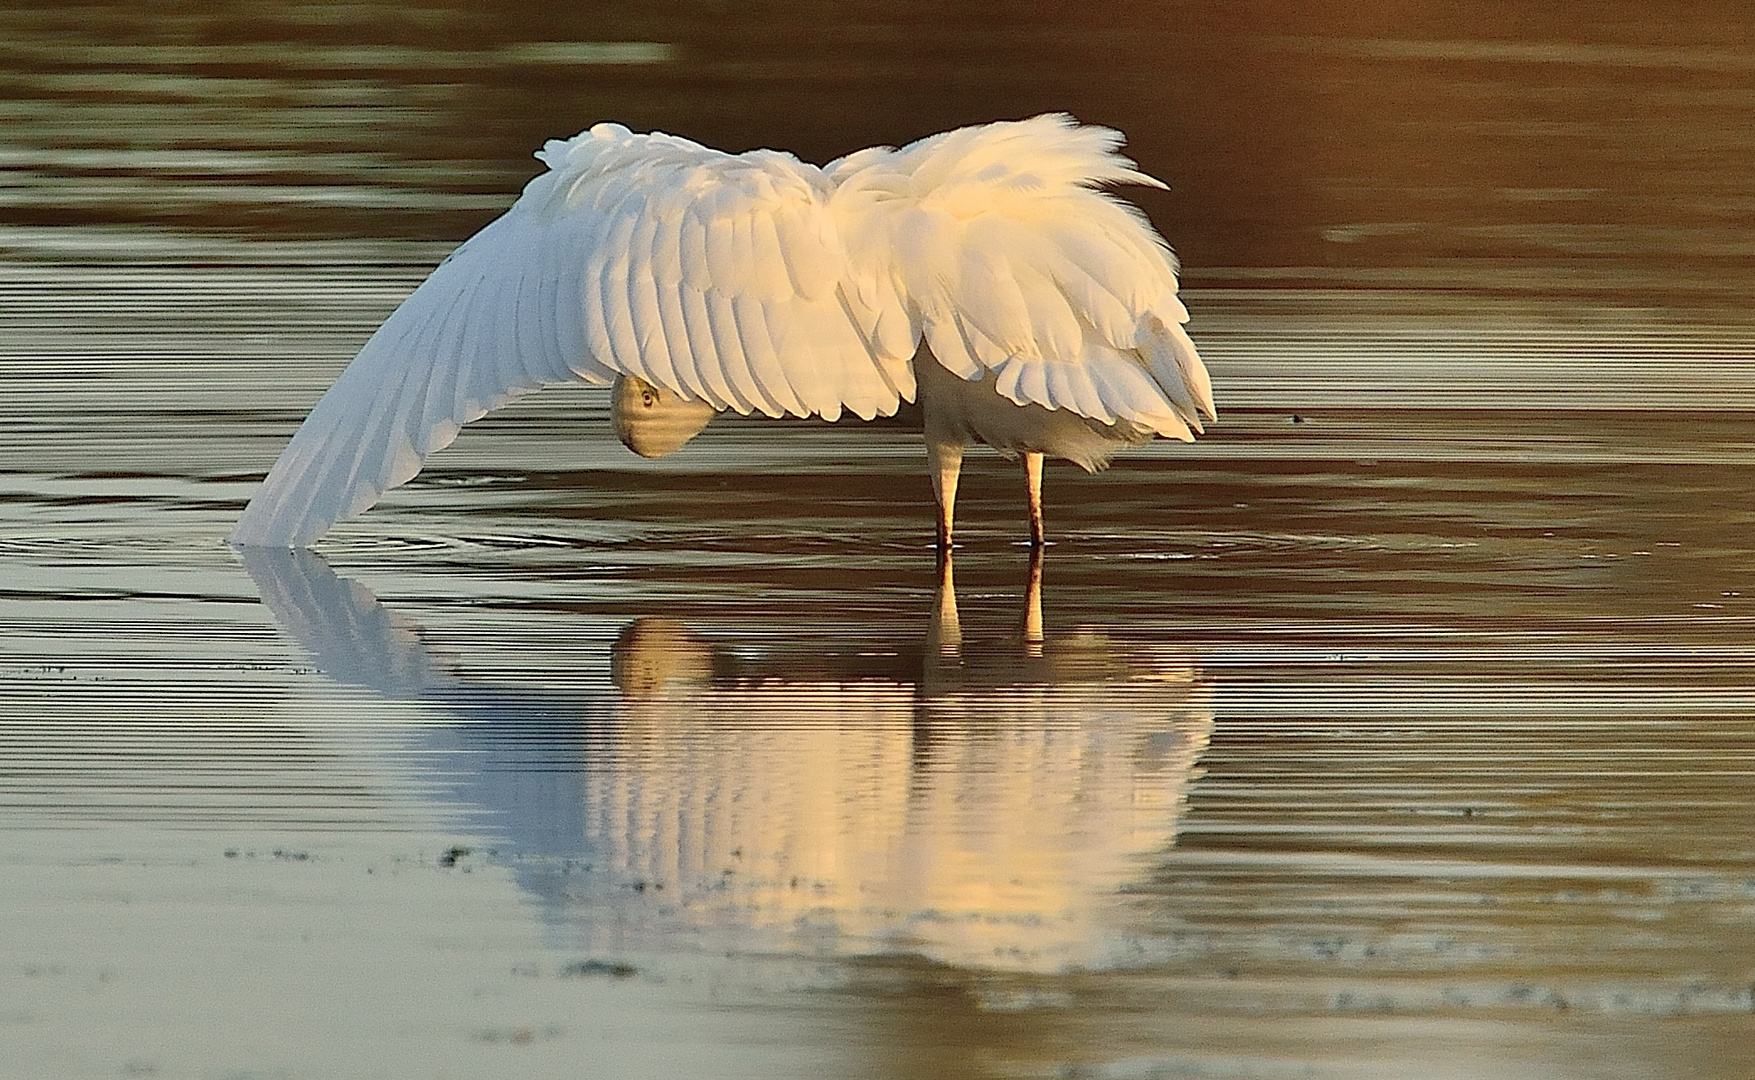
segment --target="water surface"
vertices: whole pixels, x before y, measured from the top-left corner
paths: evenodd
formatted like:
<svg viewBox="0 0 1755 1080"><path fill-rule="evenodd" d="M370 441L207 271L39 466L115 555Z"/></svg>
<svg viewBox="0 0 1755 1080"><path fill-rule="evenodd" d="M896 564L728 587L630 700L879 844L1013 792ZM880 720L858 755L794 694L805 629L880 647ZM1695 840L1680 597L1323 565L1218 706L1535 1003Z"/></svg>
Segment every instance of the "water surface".
<svg viewBox="0 0 1755 1080"><path fill-rule="evenodd" d="M1740 9L1707 5L1672 25L1616 4L1588 28L1512 5L1384 19L1337 8L944 14L938 6L878 5L857 20L819 10L501 12L434 4L235 5L211 15L89 4L0 14L7 139L0 239L0 1046L17 1076L368 1077L1745 1077L1755 1066L1755 548L1754 335L1748 317L1750 63ZM1049 467L1049 550L1032 564L1016 467L971 455L950 576L936 562L920 438L909 426L718 421L679 455L646 463L613 441L601 391L552 389L472 426L415 481L308 553L235 552L222 539L292 428L360 343L452 244L509 201L541 140L610 117L730 145L785 145L817 161L863 144L1052 107L1125 127L1142 162L1176 188L1142 200L1188 261L1193 334L1211 363L1223 418L1199 444L1144 447L1098 476Z"/></svg>
<svg viewBox="0 0 1755 1080"><path fill-rule="evenodd" d="M599 393L552 391L474 426L419 479L309 553L236 552L221 542L256 477L339 360L410 279L388 271L34 269L14 277L44 313L11 326L11 381L30 413L8 429L0 603L7 1036L34 1073L62 1075L553 1075L585 1075L1106 1076L1734 1076L1748 1061L1755 842L1749 795L1755 752L1755 558L1745 544L1754 447L1734 410L1341 409L1303 377L1328 365L1321 342L1263 332L1297 297L1202 296L1219 386L1244 401L1199 444L1147 447L1097 476L1049 470L1051 545L1040 567L1041 643L1022 633L1033 600L1015 467L973 457L949 589L930 551L932 512L917 435L904 426L717 423L680 455L645 463L612 441ZM1398 313L1364 304L1346 326L1439 343L1456 331L1417 297ZM1500 368L1458 347L1425 389L1442 398L1458 370L1491 382ZM1550 356L1621 348L1578 331L1522 345ZM1734 331L1651 327L1651 340L1690 349ZM83 311L76 300L95 275L118 302ZM1312 322L1336 317L1333 296L1305 296ZM236 355L278 355L272 379Z"/></svg>

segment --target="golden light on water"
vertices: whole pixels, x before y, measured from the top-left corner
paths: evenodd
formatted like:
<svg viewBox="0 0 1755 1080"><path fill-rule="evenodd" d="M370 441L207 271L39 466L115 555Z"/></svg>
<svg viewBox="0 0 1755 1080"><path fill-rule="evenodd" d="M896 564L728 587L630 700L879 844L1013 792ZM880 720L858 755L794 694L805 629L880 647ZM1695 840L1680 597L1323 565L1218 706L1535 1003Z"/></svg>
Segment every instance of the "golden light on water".
<svg viewBox="0 0 1755 1080"><path fill-rule="evenodd" d="M1750 1074L1751 759L1755 351L1750 58L1741 9L1562 8L1296 4L1009 11L918 6L532 9L433 1L159 9L97 3L0 11L0 763L0 1070L33 1076L1143 1077L1148 1075L1739 1078ZM779 146L814 161L959 125L1060 109L1128 132L1128 151L1172 190L1134 193L1182 257L1191 331L1212 371L1221 419L1194 445L1151 444L1096 475L1048 467L1049 547L1033 595L1016 467L971 453L963 483L954 591L938 578L920 436L904 420L871 426L716 420L673 457L638 460L614 441L603 391L548 390L468 427L418 478L306 556L246 561L221 541L292 427L388 312L539 168L530 151L606 118L727 147Z"/></svg>

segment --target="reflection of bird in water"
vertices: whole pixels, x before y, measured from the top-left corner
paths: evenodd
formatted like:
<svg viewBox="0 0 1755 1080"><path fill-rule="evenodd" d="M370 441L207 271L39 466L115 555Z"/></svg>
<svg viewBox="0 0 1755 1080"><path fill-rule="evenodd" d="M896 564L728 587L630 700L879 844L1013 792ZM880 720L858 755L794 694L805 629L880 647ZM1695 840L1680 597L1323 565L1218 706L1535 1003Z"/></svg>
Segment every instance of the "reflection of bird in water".
<svg viewBox="0 0 1755 1080"><path fill-rule="evenodd" d="M466 423L532 389L559 382L614 383L612 418L623 443L648 457L673 452L720 412L833 419L894 414L902 401L920 401L939 512L939 544L948 547L963 448L981 442L1024 460L1033 542L1041 543L1040 478L1044 454L1098 469L1122 446L1161 436L1188 440L1214 412L1208 375L1185 331L1172 254L1138 211L1096 188L1121 182L1162 186L1117 153L1120 134L1053 115L951 131L900 148L864 149L820 169L773 150L730 155L679 138L602 124L539 153L547 166L508 212L454 252L384 324L317 405L274 466L230 537L243 546L304 546L410 477Z"/></svg>
<svg viewBox="0 0 1755 1080"><path fill-rule="evenodd" d="M458 797L492 810L488 827L525 885L544 899L551 917L586 932L594 949L636 948L663 933L746 948L779 940L839 953L908 952L975 967L1047 971L1101 963L1129 926L1120 888L1144 876L1170 842L1212 725L1206 690L1181 652L1119 645L1098 631L1031 640L1029 608L1040 610L1040 571L1033 572L1022 635L977 640L957 626L948 564L924 645L863 641L854 648L728 649L668 618L639 619L624 629L611 652L614 693L540 700L531 691L493 690L420 656L419 635L307 552L246 551L246 564L280 621L336 676L435 703L468 723L442 734L485 760L459 784ZM376 678L368 670L379 646L387 650Z"/></svg>

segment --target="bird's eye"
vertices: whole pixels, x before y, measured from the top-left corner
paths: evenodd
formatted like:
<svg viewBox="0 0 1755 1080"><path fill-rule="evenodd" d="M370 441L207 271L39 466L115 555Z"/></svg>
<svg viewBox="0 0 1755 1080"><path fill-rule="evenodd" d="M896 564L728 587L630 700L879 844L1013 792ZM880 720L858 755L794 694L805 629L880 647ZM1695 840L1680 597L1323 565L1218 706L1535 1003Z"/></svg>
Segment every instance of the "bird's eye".
<svg viewBox="0 0 1755 1080"><path fill-rule="evenodd" d="M643 407L650 408L655 407L656 401L656 397L651 391L643 391L641 395Z"/></svg>

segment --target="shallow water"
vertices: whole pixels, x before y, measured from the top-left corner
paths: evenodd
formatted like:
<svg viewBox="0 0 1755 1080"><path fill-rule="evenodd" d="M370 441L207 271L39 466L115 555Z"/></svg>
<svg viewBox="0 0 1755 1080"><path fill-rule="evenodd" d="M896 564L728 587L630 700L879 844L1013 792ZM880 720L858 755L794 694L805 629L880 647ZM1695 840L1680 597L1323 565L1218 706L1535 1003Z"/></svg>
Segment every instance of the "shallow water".
<svg viewBox="0 0 1755 1080"><path fill-rule="evenodd" d="M96 3L2 12L0 255L0 1074L34 1077L931 1077L1738 1078L1755 1071L1755 509L1755 325L1749 317L1751 66L1741 8L1712 4L1660 25L1642 4L1606 4L1592 26L1509 3L1430 13L1271 3L1217 15L1121 5L1102 13L876 5L855 20L818 8L509 10L432 3L234 4L198 13ZM1147 446L1097 476L1049 466L1049 550L1032 565L1016 466L971 455L950 577L935 562L922 448L905 420L871 425L717 421L681 454L648 463L613 441L601 391L551 389L469 427L418 479L308 553L235 552L222 539L292 428L365 337L452 244L510 201L539 142L607 116L728 146L780 144L815 159L960 123L1057 108L1125 128L1142 163L1176 187L1141 199L1186 259L1193 332L1211 366L1223 417L1198 444Z"/></svg>
<svg viewBox="0 0 1755 1080"><path fill-rule="evenodd" d="M1050 546L1040 568L1041 645L1019 635L1032 595L1015 467L973 457L963 496L964 540L947 590L928 545L933 515L916 433L892 426L717 422L681 454L647 463L612 441L601 393L549 391L472 427L415 482L307 554L232 551L221 541L264 465L334 369L412 278L357 263L323 269L14 267L10 289L42 310L9 326L7 380L26 407L1 452L0 663L4 1028L18 1075L1185 1076L1737 1076L1747 1069L1755 922L1755 556L1746 544L1754 453L1735 376L1696 391L1699 409L1464 410L1444 396L1502 375L1488 344L1470 353L1441 297L1357 298L1350 318L1334 294L1193 293L1222 397L1245 401L1195 446L1156 444L1097 475L1049 469ZM1593 394L1558 377L1568 350L1611 357L1626 341L1590 336L1604 312L1497 307L1499 337L1540 358L1518 376L1534 393ZM1434 366L1392 365L1402 392L1452 408L1342 410L1326 370L1399 341L1423 341ZM1645 320L1641 347L1738 354L1738 328ZM75 302L96 280L108 302Z"/></svg>

